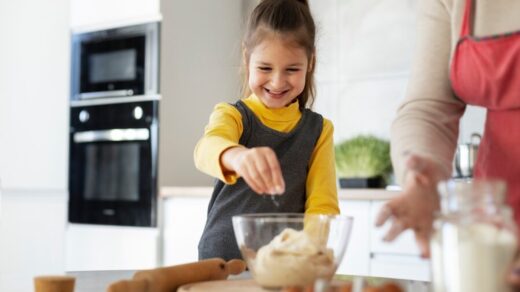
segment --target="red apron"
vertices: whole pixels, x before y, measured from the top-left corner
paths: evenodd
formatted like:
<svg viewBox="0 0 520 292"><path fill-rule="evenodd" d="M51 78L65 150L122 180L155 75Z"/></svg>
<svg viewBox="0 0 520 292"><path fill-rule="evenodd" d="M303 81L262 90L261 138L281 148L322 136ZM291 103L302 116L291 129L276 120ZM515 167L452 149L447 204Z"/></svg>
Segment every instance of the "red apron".
<svg viewBox="0 0 520 292"><path fill-rule="evenodd" d="M466 0L464 15L460 37L453 56L450 73L450 77L455 94L467 104L485 107L487 111L484 134L479 148L478 157L475 168L475 178L500 178L506 181L508 186L508 192L507 201L514 210L515 220L520 228L520 31L504 34L478 38L471 35L472 15L473 0Z"/></svg>

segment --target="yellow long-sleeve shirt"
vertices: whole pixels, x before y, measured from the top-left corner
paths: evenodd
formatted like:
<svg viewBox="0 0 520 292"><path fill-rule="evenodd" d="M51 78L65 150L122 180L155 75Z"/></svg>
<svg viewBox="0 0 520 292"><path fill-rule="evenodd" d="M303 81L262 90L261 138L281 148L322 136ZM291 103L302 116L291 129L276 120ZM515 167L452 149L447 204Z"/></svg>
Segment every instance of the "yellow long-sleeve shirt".
<svg viewBox="0 0 520 292"><path fill-rule="evenodd" d="M194 151L194 158L196 167L203 172L219 179L228 184L234 184L238 178L236 174L224 173L220 160L221 154L228 148L239 146L239 140L243 132L242 117L239 111L232 105L225 103L219 103L215 107L211 115L203 137L198 142ZM337 194L333 138L333 126L331 122L324 118L322 132L313 151L310 161L309 170L306 182L307 199L305 205L305 212L311 214L339 214ZM297 125L302 115L297 101L284 108L276 109L267 108L256 96L252 95L242 100L255 114L262 123L268 127L281 132L289 132Z"/></svg>

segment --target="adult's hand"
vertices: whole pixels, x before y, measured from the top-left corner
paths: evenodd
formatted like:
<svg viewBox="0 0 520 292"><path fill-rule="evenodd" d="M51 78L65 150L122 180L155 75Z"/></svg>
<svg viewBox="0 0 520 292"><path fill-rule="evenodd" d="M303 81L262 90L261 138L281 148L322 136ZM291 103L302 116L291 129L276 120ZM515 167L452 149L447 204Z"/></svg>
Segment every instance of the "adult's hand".
<svg viewBox="0 0 520 292"><path fill-rule="evenodd" d="M225 150L221 157L221 162L225 169L229 171L233 171L245 180L252 190L259 194L267 194L276 195L283 194L285 190L285 185L279 161L274 151L268 147L258 147L252 148L236 147Z"/></svg>
<svg viewBox="0 0 520 292"><path fill-rule="evenodd" d="M388 221L392 222L390 228L384 238L387 241L392 241L404 231L411 228L414 231L416 240L422 257L430 257L429 242L432 233L434 213L439 207L439 196L437 190L437 183L441 180L447 178L446 171L436 162L429 158L417 155L410 155L406 162L406 174L402 192L395 198L386 203L379 212L376 221L376 226L381 226Z"/></svg>
<svg viewBox="0 0 520 292"><path fill-rule="evenodd" d="M515 259L511 266L509 273L507 276L507 280L509 284L513 287L514 287L514 291L520 291L520 252L518 249L517 251L516 257Z"/></svg>

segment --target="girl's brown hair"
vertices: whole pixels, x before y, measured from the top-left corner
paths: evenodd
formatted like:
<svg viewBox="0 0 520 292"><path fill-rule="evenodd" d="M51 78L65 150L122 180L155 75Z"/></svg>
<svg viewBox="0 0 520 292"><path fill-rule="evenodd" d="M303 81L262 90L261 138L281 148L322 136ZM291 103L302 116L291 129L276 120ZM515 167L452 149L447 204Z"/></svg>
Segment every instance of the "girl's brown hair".
<svg viewBox="0 0 520 292"><path fill-rule="evenodd" d="M248 85L248 66L252 50L267 36L274 33L278 34L286 40L292 42L305 49L309 62L309 67L306 76L305 86L303 91L298 97L300 108L311 107L314 101L315 95L314 75L315 61L315 37L316 31L314 21L310 12L309 6L307 0L263 0L252 12L243 42L244 61L243 90L244 96L249 96L251 91Z"/></svg>

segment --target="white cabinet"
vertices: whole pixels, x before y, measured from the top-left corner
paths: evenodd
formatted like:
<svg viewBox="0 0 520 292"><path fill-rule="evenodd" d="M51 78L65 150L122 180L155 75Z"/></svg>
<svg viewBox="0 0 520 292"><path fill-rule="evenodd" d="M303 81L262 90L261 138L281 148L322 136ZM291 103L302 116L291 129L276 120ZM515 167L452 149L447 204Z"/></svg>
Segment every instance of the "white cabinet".
<svg viewBox="0 0 520 292"><path fill-rule="evenodd" d="M207 196L195 197L173 197L164 199L163 228L163 265L172 265L189 262L198 261L198 251L197 246L205 224L207 215L207 209L210 197L209 194Z"/></svg>
<svg viewBox="0 0 520 292"><path fill-rule="evenodd" d="M159 0L72 0L70 7L71 18L70 23L71 27L75 30L92 30L125 25L136 23L161 20Z"/></svg>
<svg viewBox="0 0 520 292"><path fill-rule="evenodd" d="M65 255L64 251L65 223L67 204L66 191L46 191L24 190L15 191L3 190L1 195L0 220L0 291L19 292L34 291L33 282L33 277L38 275L63 274L64 270Z"/></svg>
<svg viewBox="0 0 520 292"><path fill-rule="evenodd" d="M424 259L420 258L418 249L416 245L413 233L410 230L405 232L393 242L384 242L383 238L388 226L384 226L380 228L375 227L375 219L384 202L380 200L340 200L340 209L342 214L348 215L354 217L354 224L346 254L337 272L339 274L382 277L415 280L428 281L430 276L429 261Z"/></svg>
<svg viewBox="0 0 520 292"><path fill-rule="evenodd" d="M355 218L347 251L336 273L343 274L365 276L388 277L402 279L429 281L430 275L429 261L420 258L413 234L410 230L393 242L389 243L382 241L386 228L377 228L374 223L377 213L384 202L383 200L343 199L339 201L341 213ZM211 188L200 190L208 194L204 195L185 194L180 196L176 195L163 199L163 229L162 233L163 239L163 265L172 265L199 260L197 246L205 224Z"/></svg>
<svg viewBox="0 0 520 292"><path fill-rule="evenodd" d="M159 258L160 234L158 228L117 226L101 225L72 224L68 224L66 231L66 271L120 270L134 270L156 268L159 264Z"/></svg>
<svg viewBox="0 0 520 292"><path fill-rule="evenodd" d="M67 99L69 91L69 55L70 47L68 23L69 19L68 1L62 0L45 1L24 1L2 2L0 10L0 33L2 40L0 59L0 181L3 189L30 190L46 190L61 191L66 189L67 151L67 133L68 118Z"/></svg>
<svg viewBox="0 0 520 292"><path fill-rule="evenodd" d="M371 201L369 224L371 230L370 241L370 276L395 278L426 281L430 280L430 261L420 257L420 253L415 242L414 234L411 230L407 230L392 242L386 242L382 240L390 224L386 224L381 228L375 228L375 220L378 213L384 202L382 201Z"/></svg>
<svg viewBox="0 0 520 292"><path fill-rule="evenodd" d="M370 247L367 243L370 238L370 228L369 223L370 205L370 201L357 200L355 201L340 200L340 208L341 214L352 216L354 219L349 242L346 253L337 271L338 274L361 275L369 275L369 263Z"/></svg>

